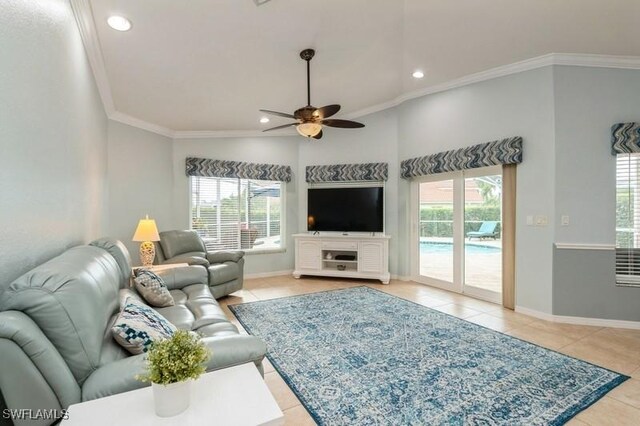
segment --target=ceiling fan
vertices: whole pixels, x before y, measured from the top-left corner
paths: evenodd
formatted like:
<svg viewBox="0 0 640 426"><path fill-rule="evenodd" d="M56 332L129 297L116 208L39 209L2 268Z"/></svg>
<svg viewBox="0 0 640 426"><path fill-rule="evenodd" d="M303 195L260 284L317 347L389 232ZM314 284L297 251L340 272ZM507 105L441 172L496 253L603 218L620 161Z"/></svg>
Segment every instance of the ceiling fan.
<svg viewBox="0 0 640 426"><path fill-rule="evenodd" d="M317 108L311 105L310 96L310 62L316 52L312 49L305 49L300 53L300 57L307 62L307 106L297 109L293 114L261 109L261 112L278 116L298 120L295 122L271 128L264 130L265 132L295 126L299 134L305 137L317 139L321 139L323 135L322 128L325 126L341 128L363 128L364 124L354 121L338 119L328 119L339 111L341 107L337 104L328 105L320 108Z"/></svg>

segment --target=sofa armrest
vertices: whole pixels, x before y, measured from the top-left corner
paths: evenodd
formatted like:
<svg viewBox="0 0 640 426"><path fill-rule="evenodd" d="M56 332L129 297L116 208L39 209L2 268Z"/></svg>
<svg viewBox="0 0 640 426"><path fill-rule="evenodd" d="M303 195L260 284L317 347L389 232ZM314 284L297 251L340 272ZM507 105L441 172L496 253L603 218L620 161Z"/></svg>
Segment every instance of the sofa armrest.
<svg viewBox="0 0 640 426"><path fill-rule="evenodd" d="M190 265L197 265L207 267L209 266L210 262L206 259L204 257L187 255L180 255L171 258L164 261L163 264L171 264L186 263Z"/></svg>
<svg viewBox="0 0 640 426"><path fill-rule="evenodd" d="M145 373L146 369L145 360L145 354L139 354L120 359L116 361L104 365L93 372L84 383L82 389L82 401L86 401L108 396L129 391L148 386L149 384L137 380L135 376Z"/></svg>
<svg viewBox="0 0 640 426"><path fill-rule="evenodd" d="M216 252L207 253L206 258L211 264L222 263L229 261L237 263L240 259L242 259L244 255L244 251L218 251Z"/></svg>
<svg viewBox="0 0 640 426"><path fill-rule="evenodd" d="M212 355L207 364L207 371L212 371L251 362L255 364L261 374L263 374L262 363L267 350L266 345L260 338L249 335L231 335L233 336L210 337L204 337L203 340L212 353Z"/></svg>
<svg viewBox="0 0 640 426"><path fill-rule="evenodd" d="M201 266L185 266L183 267L177 267L158 271L155 273L163 279L169 290L181 289L189 285L198 284L208 284L208 274L207 269Z"/></svg>
<svg viewBox="0 0 640 426"><path fill-rule="evenodd" d="M22 312L14 311L0 312L0 385L7 407L11 409L65 409L71 404L80 402L80 387L60 354L33 320ZM35 425L51 423L52 419L28 420L15 420L16 425L24 424Z"/></svg>
<svg viewBox="0 0 640 426"><path fill-rule="evenodd" d="M149 384L138 381L135 377L146 371L145 354L140 354L115 361L94 371L84 383L82 390L82 400L86 401L149 386ZM258 337L247 335L237 335L233 336L213 337L204 337L203 340L212 353L207 365L207 371L212 371L246 363L253 362L262 374L262 363L266 350L266 345Z"/></svg>

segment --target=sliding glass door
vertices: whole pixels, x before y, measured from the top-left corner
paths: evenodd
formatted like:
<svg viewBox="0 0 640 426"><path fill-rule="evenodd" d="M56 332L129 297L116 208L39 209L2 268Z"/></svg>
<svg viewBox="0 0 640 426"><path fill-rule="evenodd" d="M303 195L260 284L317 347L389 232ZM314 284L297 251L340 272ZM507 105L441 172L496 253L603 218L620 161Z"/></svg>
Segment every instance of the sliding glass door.
<svg viewBox="0 0 640 426"><path fill-rule="evenodd" d="M440 281L440 285L450 288L454 282L455 269L453 243L454 245L454 222L452 214L454 209L453 191L454 179L420 182L419 187L420 218L419 225L419 274Z"/></svg>
<svg viewBox="0 0 640 426"><path fill-rule="evenodd" d="M432 285L496 302L500 302L502 285L502 245L501 241L502 205L502 183L501 166L430 176L414 183L415 214L414 239L416 243L414 272L417 276L417 280Z"/></svg>

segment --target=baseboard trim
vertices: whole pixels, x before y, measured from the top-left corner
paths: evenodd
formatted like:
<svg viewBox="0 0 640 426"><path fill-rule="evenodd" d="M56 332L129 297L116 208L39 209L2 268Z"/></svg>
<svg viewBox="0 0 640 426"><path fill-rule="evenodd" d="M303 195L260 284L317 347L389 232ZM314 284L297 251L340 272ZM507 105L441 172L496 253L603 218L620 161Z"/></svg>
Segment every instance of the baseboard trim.
<svg viewBox="0 0 640 426"><path fill-rule="evenodd" d="M272 277L291 275L293 273L293 269L289 270L276 271L259 273L247 274L244 275L244 278L249 279L267 278Z"/></svg>
<svg viewBox="0 0 640 426"><path fill-rule="evenodd" d="M553 322L578 325L593 326L617 328L640 330L640 321L634 321L594 318L569 316L555 315L527 308L519 306L516 306L514 311L540 319Z"/></svg>
<svg viewBox="0 0 640 426"><path fill-rule="evenodd" d="M395 280L404 281L412 281L412 278L409 276L405 276L401 275L391 274L391 279Z"/></svg>

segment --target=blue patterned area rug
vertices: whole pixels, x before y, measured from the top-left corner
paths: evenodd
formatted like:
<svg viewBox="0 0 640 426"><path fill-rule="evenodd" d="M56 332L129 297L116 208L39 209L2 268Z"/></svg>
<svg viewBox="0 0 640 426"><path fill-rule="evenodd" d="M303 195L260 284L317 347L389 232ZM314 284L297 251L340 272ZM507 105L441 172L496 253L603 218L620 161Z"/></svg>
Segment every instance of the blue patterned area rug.
<svg viewBox="0 0 640 426"><path fill-rule="evenodd" d="M242 304L229 307L248 331L264 339L268 347L268 358L318 423L330 425L561 425L626 380L625 376L367 287L352 288Z"/></svg>

